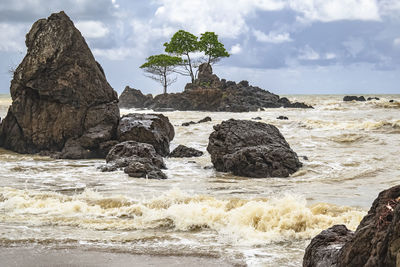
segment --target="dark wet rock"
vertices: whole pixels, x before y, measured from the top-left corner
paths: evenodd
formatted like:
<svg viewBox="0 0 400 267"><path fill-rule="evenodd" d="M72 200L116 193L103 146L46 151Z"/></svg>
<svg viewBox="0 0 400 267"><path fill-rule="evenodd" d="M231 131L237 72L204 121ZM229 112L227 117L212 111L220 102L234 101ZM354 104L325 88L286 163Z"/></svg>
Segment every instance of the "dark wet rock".
<svg viewBox="0 0 400 267"><path fill-rule="evenodd" d="M208 116L202 119L197 122L191 121L182 123L182 126L188 126L194 124L198 124L208 122L213 120Z"/></svg>
<svg viewBox="0 0 400 267"><path fill-rule="evenodd" d="M172 125L169 121L168 117L161 114L148 114L132 113L123 116L120 121L118 126L117 137L120 142L127 141L134 141L151 144L159 154L163 156L167 156L170 152L169 148L169 144L171 140L173 140L175 134L174 129Z"/></svg>
<svg viewBox="0 0 400 267"><path fill-rule="evenodd" d="M256 117L251 119L255 120L262 120L262 118L260 117Z"/></svg>
<svg viewBox="0 0 400 267"><path fill-rule="evenodd" d="M376 97L369 97L368 96L367 101L376 100L380 100L380 98Z"/></svg>
<svg viewBox="0 0 400 267"><path fill-rule="evenodd" d="M323 231L312 239L311 243L307 246L303 260L303 267L332 266L337 266L339 258L340 250L346 242L350 240L353 236L353 232L349 230L343 225L336 225Z"/></svg>
<svg viewBox="0 0 400 267"><path fill-rule="evenodd" d="M302 165L298 158L297 154L292 150L286 140L275 126L259 122L231 119L214 126L214 132L210 135L207 150L211 156L211 160L216 170L224 172L231 172L236 175L251 177L286 177L298 170Z"/></svg>
<svg viewBox="0 0 400 267"><path fill-rule="evenodd" d="M303 266L370 266L399 266L400 260L400 184L381 192L375 200L367 214L362 220L354 233L349 233L345 234L346 237L339 251L334 246L330 246L329 242L324 243L317 241L321 239L321 234L313 238L304 258ZM313 255L318 255L318 250L323 251L323 256L313 257ZM320 244L315 247L315 243ZM337 263L332 265L329 263Z"/></svg>
<svg viewBox="0 0 400 267"><path fill-rule="evenodd" d="M395 102L394 101L393 99L388 101L391 103Z"/></svg>
<svg viewBox="0 0 400 267"><path fill-rule="evenodd" d="M119 107L122 108L145 108L152 104L153 100L153 96L151 94L145 95L139 90L126 86L124 90L121 94L119 98Z"/></svg>
<svg viewBox="0 0 400 267"><path fill-rule="evenodd" d="M364 97L365 96L345 96L343 99L343 101L366 101Z"/></svg>
<svg viewBox="0 0 400 267"><path fill-rule="evenodd" d="M303 160L309 161L307 160L309 160L307 156L302 156L300 157L304 159Z"/></svg>
<svg viewBox="0 0 400 267"><path fill-rule="evenodd" d="M169 157L176 157L180 158L185 157L199 157L203 155L203 152L195 149L193 148L187 147L183 145L180 145L174 149L170 154Z"/></svg>
<svg viewBox="0 0 400 267"><path fill-rule="evenodd" d="M36 153L42 151L51 151L58 156L68 158L80 158L97 157L100 143L113 139L116 135L116 130L119 119L118 99L117 94L108 83L101 67L95 60L83 37L64 12L53 14L47 19L41 19L34 23L26 38L27 54L14 73L10 89L13 102L1 126L0 133L0 146L21 153ZM64 153L59 154L62 149Z"/></svg>
<svg viewBox="0 0 400 267"><path fill-rule="evenodd" d="M279 116L275 119L284 120L288 120L288 117L284 116L280 115L282 116Z"/></svg>
<svg viewBox="0 0 400 267"><path fill-rule="evenodd" d="M205 63L199 66L198 78L192 83L187 84L183 93L174 93L158 95L154 97L153 102L146 107L154 110L162 108L171 108L177 110L218 111L235 112L241 112L256 111L262 108L276 108L280 107L301 108L313 108L303 103L292 103L286 98L281 98L277 95L258 87L249 85L249 81L242 81L237 84L232 81L220 80L216 75L212 73L212 67ZM122 101L122 95L119 100Z"/></svg>
<svg viewBox="0 0 400 267"><path fill-rule="evenodd" d="M152 145L144 143L140 143L135 141L126 141L113 146L109 152L106 158L107 165L101 167L101 171L114 171L123 167L125 173L132 177L159 179L165 179L166 177L164 173L162 173L161 169L165 169L165 165L161 156L157 153Z"/></svg>

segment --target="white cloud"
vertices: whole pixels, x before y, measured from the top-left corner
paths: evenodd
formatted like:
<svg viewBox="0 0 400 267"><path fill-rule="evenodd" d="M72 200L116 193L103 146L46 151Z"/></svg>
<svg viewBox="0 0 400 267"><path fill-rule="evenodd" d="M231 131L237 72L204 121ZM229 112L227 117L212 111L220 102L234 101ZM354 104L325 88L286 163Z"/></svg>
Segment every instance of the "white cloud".
<svg viewBox="0 0 400 267"><path fill-rule="evenodd" d="M135 51L136 50L132 48L120 47L119 48L103 49L96 49L98 48L92 49L92 51L95 56L104 57L111 60L123 60L132 55L134 55Z"/></svg>
<svg viewBox="0 0 400 267"><path fill-rule="evenodd" d="M319 54L309 46L307 45L306 47L300 50L300 54L298 58L302 60L319 60L321 58Z"/></svg>
<svg viewBox="0 0 400 267"><path fill-rule="evenodd" d="M22 24L16 24L0 23L0 51L11 52L16 52L25 51L25 45L24 41L25 39L25 35L29 27L29 26Z"/></svg>
<svg viewBox="0 0 400 267"><path fill-rule="evenodd" d="M101 38L106 36L109 32L109 30L102 22L98 21L79 21L75 23L75 26L81 31L82 35L86 38Z"/></svg>
<svg viewBox="0 0 400 267"><path fill-rule="evenodd" d="M280 43L293 41L290 37L289 33L285 32L281 33L274 32L270 32L267 34L264 33L264 32L257 30L253 30L253 34L259 42L273 43L277 44Z"/></svg>
<svg viewBox="0 0 400 267"><path fill-rule="evenodd" d="M299 18L300 20L309 21L317 21L328 22L340 20L380 20L379 7L376 0L306 0L308 1L300 0L289 0L288 4L290 8L302 14L304 16Z"/></svg>
<svg viewBox="0 0 400 267"><path fill-rule="evenodd" d="M258 10L279 10L283 9L285 5L283 1L279 0L238 0L234 2L230 0L193 0L189 1L173 0L160 0L161 5L157 10L155 14L156 18L162 21L173 24L188 31L198 34L207 31L215 31L219 36L224 37L234 38L248 30L246 22L246 17Z"/></svg>
<svg viewBox="0 0 400 267"><path fill-rule="evenodd" d="M334 59L337 57L336 54L332 53L326 53L325 55L325 59L329 60Z"/></svg>
<svg viewBox="0 0 400 267"><path fill-rule="evenodd" d="M236 44L232 46L230 50L230 54L234 55L236 54L240 54L242 50L241 46L240 44Z"/></svg>
<svg viewBox="0 0 400 267"><path fill-rule="evenodd" d="M400 37L397 38L393 40L393 45L396 46L400 47Z"/></svg>

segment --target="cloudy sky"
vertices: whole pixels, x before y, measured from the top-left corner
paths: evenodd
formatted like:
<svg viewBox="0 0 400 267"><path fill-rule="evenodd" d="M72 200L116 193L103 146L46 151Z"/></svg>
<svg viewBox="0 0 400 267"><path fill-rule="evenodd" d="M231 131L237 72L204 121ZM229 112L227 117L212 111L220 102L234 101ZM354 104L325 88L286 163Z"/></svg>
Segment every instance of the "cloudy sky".
<svg viewBox="0 0 400 267"><path fill-rule="evenodd" d="M163 44L180 28L198 35L205 31L215 31L232 56L216 64L213 71L220 77L237 81L244 80L279 94L291 94L400 93L400 0L192 0L188 1L176 0L131 1L124 0L0 0L0 93L8 93L11 76L9 70L17 66L25 54L24 38L33 23L38 19L48 17L51 13L65 10L86 39L96 58L103 65L109 83L120 93L126 85L154 94L162 93L162 86L145 77L139 66L144 63L146 57L163 52ZM170 91L181 92L189 77L179 77L177 82L171 86Z"/></svg>

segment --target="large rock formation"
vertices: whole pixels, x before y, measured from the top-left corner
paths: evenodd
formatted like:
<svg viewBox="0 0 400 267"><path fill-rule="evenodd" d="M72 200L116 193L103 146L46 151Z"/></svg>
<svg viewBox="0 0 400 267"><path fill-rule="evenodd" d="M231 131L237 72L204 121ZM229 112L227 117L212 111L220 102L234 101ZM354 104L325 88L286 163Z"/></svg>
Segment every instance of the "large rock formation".
<svg viewBox="0 0 400 267"><path fill-rule="evenodd" d="M161 114L148 114L132 113L123 116L119 124L117 133L117 137L120 142L127 141L134 141L151 144L155 149L156 152L163 156L167 156L170 152L169 145L173 139L175 134L174 129L168 118Z"/></svg>
<svg viewBox="0 0 400 267"><path fill-rule="evenodd" d="M1 126L0 133L0 145L8 149L21 153L34 153L45 150L52 151L61 151L67 142L81 152L72 153L74 158L98 156L97 151L103 143L115 137L119 119L118 98L117 94L107 82L103 69L95 60L81 33L75 28L73 23L64 12L53 14L47 19L41 19L34 23L26 38L27 53L23 60L14 73L10 89L13 102Z"/></svg>
<svg viewBox="0 0 400 267"><path fill-rule="evenodd" d="M210 153L212 162L217 171L230 172L236 175L251 177L286 177L298 170L302 165L296 153L291 148L277 128L273 125L252 121L230 119L218 125L214 126L214 132L210 135L207 150Z"/></svg>
<svg viewBox="0 0 400 267"><path fill-rule="evenodd" d="M114 171L120 168L123 168L125 173L132 177L156 179L167 179L166 175L160 169L165 169L165 165L161 156L157 153L152 145L133 141L127 141L115 145L109 152L106 158L108 164L100 168L103 171Z"/></svg>
<svg viewBox="0 0 400 267"><path fill-rule="evenodd" d="M216 75L212 73L212 67L205 63L199 66L198 78L194 83L190 83L185 86L185 91L181 93L162 94L153 98L152 101L146 100L144 106L142 103L134 104L130 107L157 109L194 110L205 111L222 111L237 112L256 111L261 108L275 108L280 107L303 108L313 108L303 103L292 103L286 98L281 98L277 95L269 92L258 87L250 86L247 81L242 81L237 84L232 81L220 80ZM134 103L138 101L130 101L130 99L143 99L143 95L135 91L131 90L120 96L120 101L126 103L130 102Z"/></svg>
<svg viewBox="0 0 400 267"><path fill-rule="evenodd" d="M122 108L145 108L152 104L153 102L153 97L151 94L145 95L139 90L126 86L124 90L121 94L119 98L120 99L119 103L119 107Z"/></svg>
<svg viewBox="0 0 400 267"><path fill-rule="evenodd" d="M362 220L354 233L348 230L344 226L335 226L327 230L336 229L333 238L327 238L326 230L313 238L309 246L307 247L303 261L303 266L311 267L312 266L347 266L351 267L366 266L370 267L375 266L385 266L389 267L400 266L400 185L381 192L378 197L373 203L368 213ZM341 228L341 234L337 231L339 227ZM338 234L342 237L337 238ZM333 244L334 238L336 240Z"/></svg>

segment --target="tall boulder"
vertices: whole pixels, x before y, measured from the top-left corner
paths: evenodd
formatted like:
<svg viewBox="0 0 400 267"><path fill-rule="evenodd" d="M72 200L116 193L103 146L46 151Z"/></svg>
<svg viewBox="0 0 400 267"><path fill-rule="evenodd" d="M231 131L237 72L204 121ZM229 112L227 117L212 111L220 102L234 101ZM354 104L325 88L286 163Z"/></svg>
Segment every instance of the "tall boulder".
<svg viewBox="0 0 400 267"><path fill-rule="evenodd" d="M153 103L153 97L151 94L145 95L139 90L126 86L124 90L121 94L119 98L119 107L122 108L145 108L149 106Z"/></svg>
<svg viewBox="0 0 400 267"><path fill-rule="evenodd" d="M48 19L41 19L34 23L26 38L27 54L14 73L10 88L12 103L1 126L0 145L8 149L21 153L34 153L45 150L50 151L61 151L64 147L68 140L78 146L84 151L93 151L99 148L102 143L114 138L119 120L118 96L106 79L103 69L96 61L84 39L67 15L63 11L51 15ZM95 156L97 153L87 153L81 157ZM82 141L81 136L85 136ZM76 157L80 157L79 152Z"/></svg>
<svg viewBox="0 0 400 267"><path fill-rule="evenodd" d="M212 162L217 171L227 172L231 172L236 175L259 178L268 177L286 177L298 170L302 165L298 158L297 154L292 150L278 129L273 125L252 121L231 119L214 126L214 132L210 134L207 150L210 153Z"/></svg>

